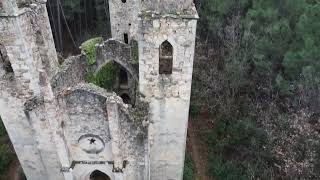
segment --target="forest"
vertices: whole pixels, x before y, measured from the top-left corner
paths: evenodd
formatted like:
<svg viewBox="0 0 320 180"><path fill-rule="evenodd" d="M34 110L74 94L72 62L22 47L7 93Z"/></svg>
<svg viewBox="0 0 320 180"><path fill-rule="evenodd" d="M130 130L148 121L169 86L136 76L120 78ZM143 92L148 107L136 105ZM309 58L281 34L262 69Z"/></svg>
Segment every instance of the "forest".
<svg viewBox="0 0 320 180"><path fill-rule="evenodd" d="M198 22L195 55L187 146L184 174L184 180L200 180L204 179L227 180L270 179L320 179L320 0L194 0L200 18ZM60 59L79 53L79 47L84 41L96 37L110 38L111 34L109 27L109 9L107 0L53 0L48 2L47 6L56 46ZM0 145L0 172L4 172L10 161L8 147ZM0 125L0 135L5 136L5 129Z"/></svg>
<svg viewBox="0 0 320 180"><path fill-rule="evenodd" d="M201 0L196 2L199 16L197 44L193 78L191 108L190 112L193 117L204 115L205 118L193 118L197 120L210 119L204 127L212 126L200 134L207 148L206 176L210 179L320 179L320 157L320 105L320 42L320 1L314 0Z"/></svg>

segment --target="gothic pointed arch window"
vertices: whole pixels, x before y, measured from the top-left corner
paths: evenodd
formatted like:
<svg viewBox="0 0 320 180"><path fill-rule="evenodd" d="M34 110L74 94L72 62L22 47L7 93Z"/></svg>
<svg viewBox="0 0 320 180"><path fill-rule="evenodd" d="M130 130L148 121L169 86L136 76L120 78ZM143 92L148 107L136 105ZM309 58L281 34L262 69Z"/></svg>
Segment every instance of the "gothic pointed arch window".
<svg viewBox="0 0 320 180"><path fill-rule="evenodd" d="M159 74L172 74L173 62L173 46L166 40L160 45L159 54Z"/></svg>

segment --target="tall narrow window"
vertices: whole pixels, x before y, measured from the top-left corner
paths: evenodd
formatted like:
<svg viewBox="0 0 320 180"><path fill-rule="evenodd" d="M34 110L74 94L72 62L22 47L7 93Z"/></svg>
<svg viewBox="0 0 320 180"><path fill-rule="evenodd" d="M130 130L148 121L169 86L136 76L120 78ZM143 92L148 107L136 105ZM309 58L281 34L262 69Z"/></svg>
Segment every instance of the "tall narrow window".
<svg viewBox="0 0 320 180"><path fill-rule="evenodd" d="M126 33L124 33L124 41L127 45L129 43L128 36L128 34Z"/></svg>
<svg viewBox="0 0 320 180"><path fill-rule="evenodd" d="M171 44L166 40L160 45L159 58L159 74L172 74L173 62L173 48Z"/></svg>

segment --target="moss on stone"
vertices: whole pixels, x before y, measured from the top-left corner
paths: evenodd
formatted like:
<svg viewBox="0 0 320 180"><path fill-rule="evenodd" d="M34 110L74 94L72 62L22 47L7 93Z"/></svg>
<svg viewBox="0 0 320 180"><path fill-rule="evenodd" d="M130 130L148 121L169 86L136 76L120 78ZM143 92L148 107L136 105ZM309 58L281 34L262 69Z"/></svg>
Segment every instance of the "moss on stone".
<svg viewBox="0 0 320 180"><path fill-rule="evenodd" d="M97 85L103 88L110 90L112 90L118 74L119 74L119 69L117 65L112 62L108 62L110 63L105 64L96 75L95 77Z"/></svg>
<svg viewBox="0 0 320 180"><path fill-rule="evenodd" d="M135 107L130 110L130 112L134 119L134 125L141 130L141 133L142 131L144 135L145 134L147 127L146 123L149 121L149 103L142 100L141 94L139 97L138 95L135 105Z"/></svg>
<svg viewBox="0 0 320 180"><path fill-rule="evenodd" d="M81 49L83 53L85 53L87 57L87 61L88 65L92 65L96 63L96 45L99 44L103 42L103 38L102 37L98 37L96 38L90 39L86 41L81 45Z"/></svg>
<svg viewBox="0 0 320 180"><path fill-rule="evenodd" d="M141 11L141 16L147 19L151 19L152 17L152 12L150 11Z"/></svg>
<svg viewBox="0 0 320 180"><path fill-rule="evenodd" d="M132 40L131 43L131 52L133 63L134 64L138 64L139 62L139 53L138 46L138 42L134 40Z"/></svg>
<svg viewBox="0 0 320 180"><path fill-rule="evenodd" d="M113 87L117 77L117 74L119 74L119 70L118 66L111 61L106 64L98 71L96 75L95 76L92 72L88 72L85 76L85 80L90 83L92 83L102 88L109 90L113 90Z"/></svg>

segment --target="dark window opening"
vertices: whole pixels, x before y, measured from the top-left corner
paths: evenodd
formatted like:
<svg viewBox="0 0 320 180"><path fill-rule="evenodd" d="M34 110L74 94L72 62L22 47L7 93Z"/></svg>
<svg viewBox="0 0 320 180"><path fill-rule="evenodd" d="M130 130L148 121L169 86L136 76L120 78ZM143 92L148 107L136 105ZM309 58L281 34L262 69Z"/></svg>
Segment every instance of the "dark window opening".
<svg viewBox="0 0 320 180"><path fill-rule="evenodd" d="M167 41L163 42L160 46L159 57L159 74L172 74L173 62L173 48L171 44L166 40Z"/></svg>
<svg viewBox="0 0 320 180"><path fill-rule="evenodd" d="M131 103L131 99L129 95L125 93L120 96L125 104L130 104Z"/></svg>
<svg viewBox="0 0 320 180"><path fill-rule="evenodd" d="M123 2L121 3L126 3L126 0L120 0Z"/></svg>
<svg viewBox="0 0 320 180"><path fill-rule="evenodd" d="M14 73L11 63L9 60L9 59L7 55L6 50L4 46L0 44L0 65L7 75L9 73Z"/></svg>
<svg viewBox="0 0 320 180"><path fill-rule="evenodd" d="M128 36L128 34L126 33L124 33L124 41L127 45L129 43Z"/></svg>
<svg viewBox="0 0 320 180"><path fill-rule="evenodd" d="M127 73L124 69L120 69L120 76L119 81L121 90L122 89L128 89L128 77Z"/></svg>
<svg viewBox="0 0 320 180"><path fill-rule="evenodd" d="M96 170L92 172L90 176L90 180L111 180L109 176L102 172L98 170Z"/></svg>

